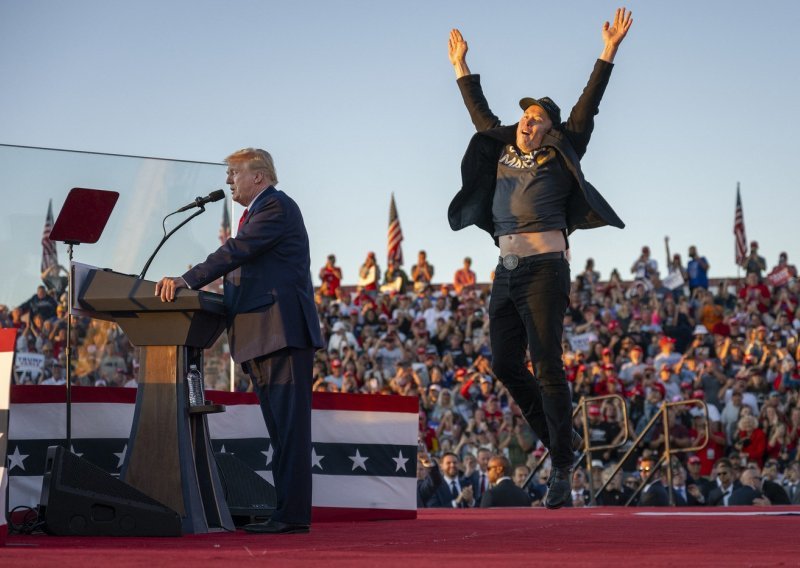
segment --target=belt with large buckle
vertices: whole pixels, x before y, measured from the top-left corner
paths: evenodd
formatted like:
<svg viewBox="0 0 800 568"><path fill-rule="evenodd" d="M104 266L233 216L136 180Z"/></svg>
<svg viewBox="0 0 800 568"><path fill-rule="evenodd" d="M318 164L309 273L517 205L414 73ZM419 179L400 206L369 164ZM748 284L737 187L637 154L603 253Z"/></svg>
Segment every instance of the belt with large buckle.
<svg viewBox="0 0 800 568"><path fill-rule="evenodd" d="M531 262L559 259L566 259L566 254L562 251L558 252L550 252L521 257L515 254L509 254L503 257L499 257L499 261L505 269L511 271L517 268L522 261Z"/></svg>
<svg viewBox="0 0 800 568"><path fill-rule="evenodd" d="M512 270L516 269L519 264L520 258L517 254L509 254L501 258L501 261L504 268L508 270Z"/></svg>

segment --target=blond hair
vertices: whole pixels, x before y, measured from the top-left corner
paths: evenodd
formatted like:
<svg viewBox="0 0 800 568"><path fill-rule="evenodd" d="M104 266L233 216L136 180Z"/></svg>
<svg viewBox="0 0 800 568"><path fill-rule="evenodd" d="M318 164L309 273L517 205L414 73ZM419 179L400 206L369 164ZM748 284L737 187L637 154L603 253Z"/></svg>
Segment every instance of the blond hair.
<svg viewBox="0 0 800 568"><path fill-rule="evenodd" d="M267 176L271 179L273 184L277 184L278 180L273 160L270 154L266 151L262 149L250 148L243 148L229 155L224 161L227 165L236 164L245 164L249 170L262 170L266 171Z"/></svg>

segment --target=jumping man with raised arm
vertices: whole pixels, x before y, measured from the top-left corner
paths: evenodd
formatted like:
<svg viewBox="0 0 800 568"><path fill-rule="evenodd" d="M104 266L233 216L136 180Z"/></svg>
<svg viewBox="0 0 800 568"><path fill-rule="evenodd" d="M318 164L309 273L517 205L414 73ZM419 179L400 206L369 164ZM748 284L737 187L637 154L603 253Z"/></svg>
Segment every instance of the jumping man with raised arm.
<svg viewBox="0 0 800 568"><path fill-rule="evenodd" d="M632 23L631 11L617 9L613 23L605 22L602 28L604 47L585 88L566 121L561 123L561 109L549 98L522 98L520 104L523 114L518 124L504 127L490 109L482 91L479 76L471 74L466 62L467 44L458 30L450 31L449 56L455 70L459 89L478 133L472 137L461 164L462 188L451 202L447 216L454 231L474 224L489 233L501 249L489 309L493 370L508 389L536 433L551 452L553 466L544 505L554 509L564 506L570 497L573 448L583 442L572 427L572 403L562 361L563 318L569 303L570 281L567 235L576 229L586 229L609 225L623 229L624 224L595 188L585 179L579 162L586 151L602 95L609 80L616 52ZM526 348L530 350L536 378L525 367Z"/></svg>

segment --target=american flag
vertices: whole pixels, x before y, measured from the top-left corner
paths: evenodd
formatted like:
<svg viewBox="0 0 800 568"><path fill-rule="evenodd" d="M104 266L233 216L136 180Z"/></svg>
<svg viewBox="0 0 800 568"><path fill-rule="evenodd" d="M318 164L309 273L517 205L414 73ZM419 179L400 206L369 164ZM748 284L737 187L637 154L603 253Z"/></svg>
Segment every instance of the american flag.
<svg viewBox="0 0 800 568"><path fill-rule="evenodd" d="M52 198L49 202L48 209L42 236L42 249L41 272L43 273L50 268L58 265L56 243L49 239L54 223L52 208Z"/></svg>
<svg viewBox="0 0 800 568"><path fill-rule="evenodd" d="M390 207L388 233L387 235L388 239L387 260L394 260L397 266L403 265L403 257L401 244L403 240L403 235L398 216L397 210L393 193L392 192Z"/></svg>
<svg viewBox="0 0 800 568"><path fill-rule="evenodd" d="M736 261L737 265L741 265L744 261L746 257L746 238L744 222L739 183L737 181L737 195L734 228Z"/></svg>
<svg viewBox="0 0 800 568"><path fill-rule="evenodd" d="M221 244L225 244L225 243L231 236L231 227L229 211L228 206L228 202L229 201L225 200L223 206L223 213L219 237Z"/></svg>

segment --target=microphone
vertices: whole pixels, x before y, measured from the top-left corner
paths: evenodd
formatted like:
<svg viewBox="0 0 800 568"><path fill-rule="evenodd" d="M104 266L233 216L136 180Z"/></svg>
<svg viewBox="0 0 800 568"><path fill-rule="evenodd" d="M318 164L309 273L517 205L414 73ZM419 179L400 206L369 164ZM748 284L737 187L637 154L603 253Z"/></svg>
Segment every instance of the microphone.
<svg viewBox="0 0 800 568"><path fill-rule="evenodd" d="M180 208L175 212L182 212L197 207L201 207L208 203L218 201L224 199L225 195L224 191L220 189L212 192L206 197L198 197L191 203Z"/></svg>

